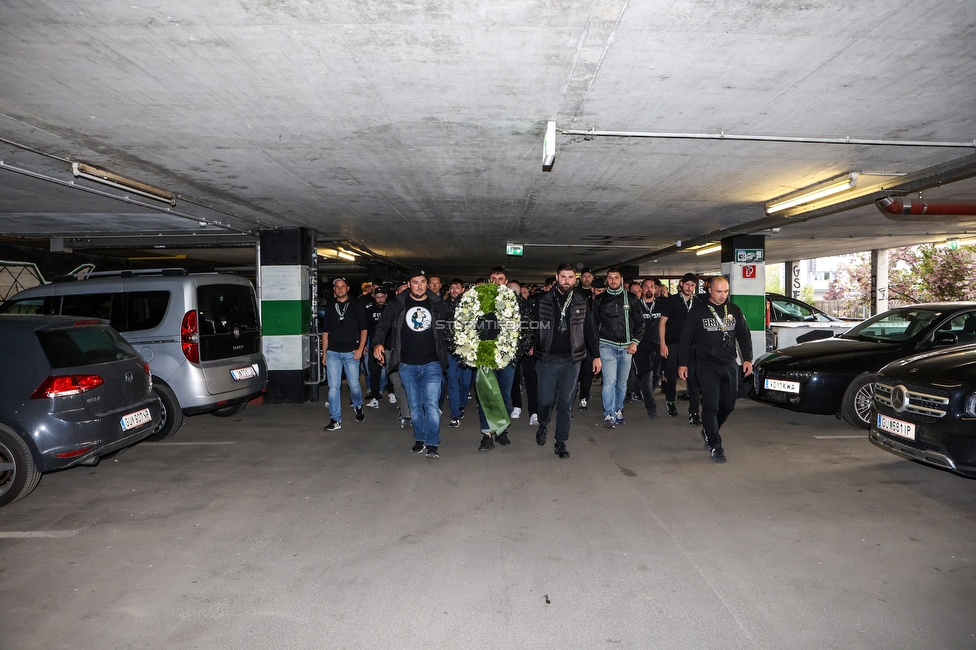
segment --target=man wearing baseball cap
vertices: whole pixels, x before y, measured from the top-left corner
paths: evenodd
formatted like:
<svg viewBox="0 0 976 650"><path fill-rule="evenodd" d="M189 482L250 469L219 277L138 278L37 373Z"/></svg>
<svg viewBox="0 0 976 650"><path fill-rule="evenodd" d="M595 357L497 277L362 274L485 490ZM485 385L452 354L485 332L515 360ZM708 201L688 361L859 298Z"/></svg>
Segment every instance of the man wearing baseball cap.
<svg viewBox="0 0 976 650"><path fill-rule="evenodd" d="M428 288L426 273L418 269L411 272L408 284L409 288L392 300L377 324L374 335L378 342L373 349L374 358L381 364L388 363L390 372L399 365L399 371L410 409L415 443L411 450L418 454L426 452L427 458L439 459L440 425L440 413L439 404L443 373L448 367L448 350L445 324L449 318L448 309L440 297ZM383 343L389 342L389 351Z"/></svg>
<svg viewBox="0 0 976 650"><path fill-rule="evenodd" d="M696 295L698 279L694 273L686 273L680 279L678 292L663 301L659 322L660 355L663 359L665 379L664 384L667 413L670 417L677 417L677 408L675 404L678 375L678 365L677 350L688 314L691 309L702 302ZM699 411L699 393L698 384L694 374L694 364L689 360L687 383L689 398L689 424L693 426L701 426Z"/></svg>

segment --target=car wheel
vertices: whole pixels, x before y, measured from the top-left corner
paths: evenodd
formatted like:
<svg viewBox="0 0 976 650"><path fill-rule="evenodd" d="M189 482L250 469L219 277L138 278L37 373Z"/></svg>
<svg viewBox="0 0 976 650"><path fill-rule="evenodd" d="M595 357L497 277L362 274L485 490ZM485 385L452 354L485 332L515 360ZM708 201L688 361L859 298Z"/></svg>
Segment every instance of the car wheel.
<svg viewBox="0 0 976 650"><path fill-rule="evenodd" d="M155 432L144 439L151 442L163 440L172 437L181 427L183 419L183 413L174 392L166 384L156 383L153 388L161 403L161 421Z"/></svg>
<svg viewBox="0 0 976 650"><path fill-rule="evenodd" d="M237 404L225 407L211 412L212 415L219 417L231 417L243 411L247 405L247 402L242 402Z"/></svg>
<svg viewBox="0 0 976 650"><path fill-rule="evenodd" d="M37 469L27 443L14 431L6 426L0 425L0 507L10 504L26 496L35 488L40 479L40 473Z"/></svg>
<svg viewBox="0 0 976 650"><path fill-rule="evenodd" d="M871 408L873 401L877 376L873 373L865 373L855 378L846 390L841 407L841 414L844 420L853 426L865 429L870 427Z"/></svg>

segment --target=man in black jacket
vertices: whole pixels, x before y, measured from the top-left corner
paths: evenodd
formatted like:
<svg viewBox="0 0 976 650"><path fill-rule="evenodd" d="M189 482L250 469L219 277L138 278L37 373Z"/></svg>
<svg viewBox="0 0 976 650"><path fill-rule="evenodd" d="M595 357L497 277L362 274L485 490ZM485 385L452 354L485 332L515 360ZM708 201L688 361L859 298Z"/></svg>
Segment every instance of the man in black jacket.
<svg viewBox="0 0 976 650"><path fill-rule="evenodd" d="M446 305L437 294L429 290L425 271L417 270L410 273L409 290L401 293L384 312L376 326L374 334L377 341L390 341L389 359L385 358L386 346L377 343L372 353L379 364L390 363L391 369L399 365L399 372L409 404L415 443L411 450L418 454L426 451L427 458L438 459L440 419L439 402L443 372L448 366L448 349L445 335L447 323L450 317Z"/></svg>
<svg viewBox="0 0 976 650"><path fill-rule="evenodd" d="M664 366L664 388L667 412L670 417L677 417L675 401L677 392L678 368L677 350L687 317L692 308L703 302L695 295L699 280L694 273L685 273L679 283L678 292L662 301L659 323L660 351ZM688 369L687 385L689 398L689 425L700 426L699 407L700 398L697 382L695 378L695 368L692 364Z"/></svg>
<svg viewBox="0 0 976 650"><path fill-rule="evenodd" d="M655 299L655 282L652 278L642 282L641 316L644 320L644 333L634 358L634 364L636 368L643 402L649 418L653 419L657 418L656 404L653 397L654 381L654 371L659 353L660 346L658 320L661 318L660 305Z"/></svg>
<svg viewBox="0 0 976 650"><path fill-rule="evenodd" d="M639 298L623 288L622 274L619 268L609 268L606 279L607 290L594 298L593 305L594 315L599 331L599 352L603 374L603 384L602 393L604 413L604 428L612 429L624 422L623 409L632 358L643 335L644 320L640 312Z"/></svg>
<svg viewBox="0 0 976 650"><path fill-rule="evenodd" d="M562 263L557 269L556 288L543 294L534 305L534 340L533 353L538 381L538 411L539 425L535 439L540 446L546 442L553 404L556 403L557 412L554 449L559 458L569 458L570 454L566 447L571 421L577 379L581 362L586 356L587 347L591 351L594 372L600 372L601 364L598 351L599 344L594 317L587 301L579 292L574 291L575 274L572 265Z"/></svg>
<svg viewBox="0 0 976 650"><path fill-rule="evenodd" d="M712 279L707 302L696 305L689 313L680 340L678 355L678 376L687 380L689 363L695 361L697 378L701 393L703 422L702 437L713 461L721 463L726 461L719 430L734 408L738 393L740 371L737 362L736 342L741 352L743 376L748 377L752 372L752 339L744 316L738 306L729 302L729 281L722 276Z"/></svg>

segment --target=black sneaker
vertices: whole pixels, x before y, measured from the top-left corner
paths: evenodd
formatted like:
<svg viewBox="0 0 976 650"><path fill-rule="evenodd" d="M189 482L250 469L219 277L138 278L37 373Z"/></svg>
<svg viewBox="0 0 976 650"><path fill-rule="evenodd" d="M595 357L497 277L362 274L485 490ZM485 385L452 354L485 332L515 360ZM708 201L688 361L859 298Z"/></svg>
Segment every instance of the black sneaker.
<svg viewBox="0 0 976 650"><path fill-rule="evenodd" d="M341 422L337 421L331 418L329 424L324 427L324 431L336 431L341 429Z"/></svg>
<svg viewBox="0 0 976 650"><path fill-rule="evenodd" d="M438 446L427 446L426 449L426 457L430 459L438 459L439 457L438 450Z"/></svg>
<svg viewBox="0 0 976 650"><path fill-rule="evenodd" d="M698 413L691 413L689 416L689 425L698 427L702 426L702 422Z"/></svg>
<svg viewBox="0 0 976 650"><path fill-rule="evenodd" d="M614 414L610 414L605 416L603 424L604 428L609 429L614 429L616 420Z"/></svg>
<svg viewBox="0 0 976 650"><path fill-rule="evenodd" d="M584 412L588 410L588 399L586 398L581 398L579 401L579 411Z"/></svg>
<svg viewBox="0 0 976 650"><path fill-rule="evenodd" d="M499 445L505 446L511 444L511 442L507 434L507 429L495 437Z"/></svg>
<svg viewBox="0 0 976 650"><path fill-rule="evenodd" d="M423 453L426 447L424 442L417 440L411 449L412 453Z"/></svg>
<svg viewBox="0 0 976 650"><path fill-rule="evenodd" d="M667 401L666 406L667 412L669 417L677 417L677 409L675 403L672 401Z"/></svg>
<svg viewBox="0 0 976 650"><path fill-rule="evenodd" d="M570 457L570 453L567 449L565 443L558 440L554 445L554 451L557 456L562 459Z"/></svg>
<svg viewBox="0 0 976 650"><path fill-rule="evenodd" d="M701 431L701 435L704 442L704 448L709 451L712 450L712 446L709 444L706 433L704 428L702 428Z"/></svg>
<svg viewBox="0 0 976 650"><path fill-rule="evenodd" d="M355 407L355 420L358 422L362 422L365 420L365 416L363 406Z"/></svg>
<svg viewBox="0 0 976 650"><path fill-rule="evenodd" d="M650 419L657 419L658 417L656 410L648 409L647 414Z"/></svg>
<svg viewBox="0 0 976 650"><path fill-rule="evenodd" d="M460 417L456 418L451 418L450 422L449 423L449 427L455 428L459 427L460 423Z"/></svg>
<svg viewBox="0 0 976 650"><path fill-rule="evenodd" d="M460 414L458 419L463 419L465 414L465 410L463 405L459 408L459 412Z"/></svg>
<svg viewBox="0 0 976 650"><path fill-rule="evenodd" d="M536 436L536 440L537 444L541 446L545 444L547 439L548 429L548 425L544 425L540 424L537 431Z"/></svg>
<svg viewBox="0 0 976 650"><path fill-rule="evenodd" d="M725 455L724 451L721 447L716 447L710 451L711 461L718 463L724 463L728 461Z"/></svg>
<svg viewBox="0 0 976 650"><path fill-rule="evenodd" d="M494 442L490 434L483 434L482 439L478 451L488 451L494 449Z"/></svg>
<svg viewBox="0 0 976 650"><path fill-rule="evenodd" d="M399 422L402 429L405 429L409 427L412 427L412 422L411 418L409 418L403 417L404 418L400 418Z"/></svg>

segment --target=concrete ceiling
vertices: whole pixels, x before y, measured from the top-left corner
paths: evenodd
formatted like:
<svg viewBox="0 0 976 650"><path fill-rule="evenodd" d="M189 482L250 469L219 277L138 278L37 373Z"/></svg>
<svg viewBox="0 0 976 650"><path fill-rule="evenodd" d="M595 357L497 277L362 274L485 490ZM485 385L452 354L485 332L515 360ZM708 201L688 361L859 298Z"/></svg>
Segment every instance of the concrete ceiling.
<svg viewBox="0 0 976 650"><path fill-rule="evenodd" d="M561 132L576 129L972 142L976 136L976 4L951 0L776 1L688 0L631 2L627 0L153 0L7 0L0 4L0 234L12 237L67 237L76 247L239 244L258 228L302 225L405 264L422 264L443 274L484 275L488 268L507 261L516 276L549 274L560 260L598 267L638 258L643 274L717 269L718 255L698 257L673 250L676 241L701 243L731 232L769 233L768 258L781 261L937 240L976 229L976 220L895 223L884 218L868 197L845 212L813 211L814 220L765 219L764 202L840 173L871 170L914 172L974 155L974 148L845 145L717 140L590 137ZM181 198L168 213L70 188L70 161L84 161L174 193ZM926 196L976 201L976 183L963 172L921 180ZM541 171L542 140L547 119L560 128L552 173ZM526 244L524 258L505 260L508 241ZM76 185L119 193L79 179Z"/></svg>

